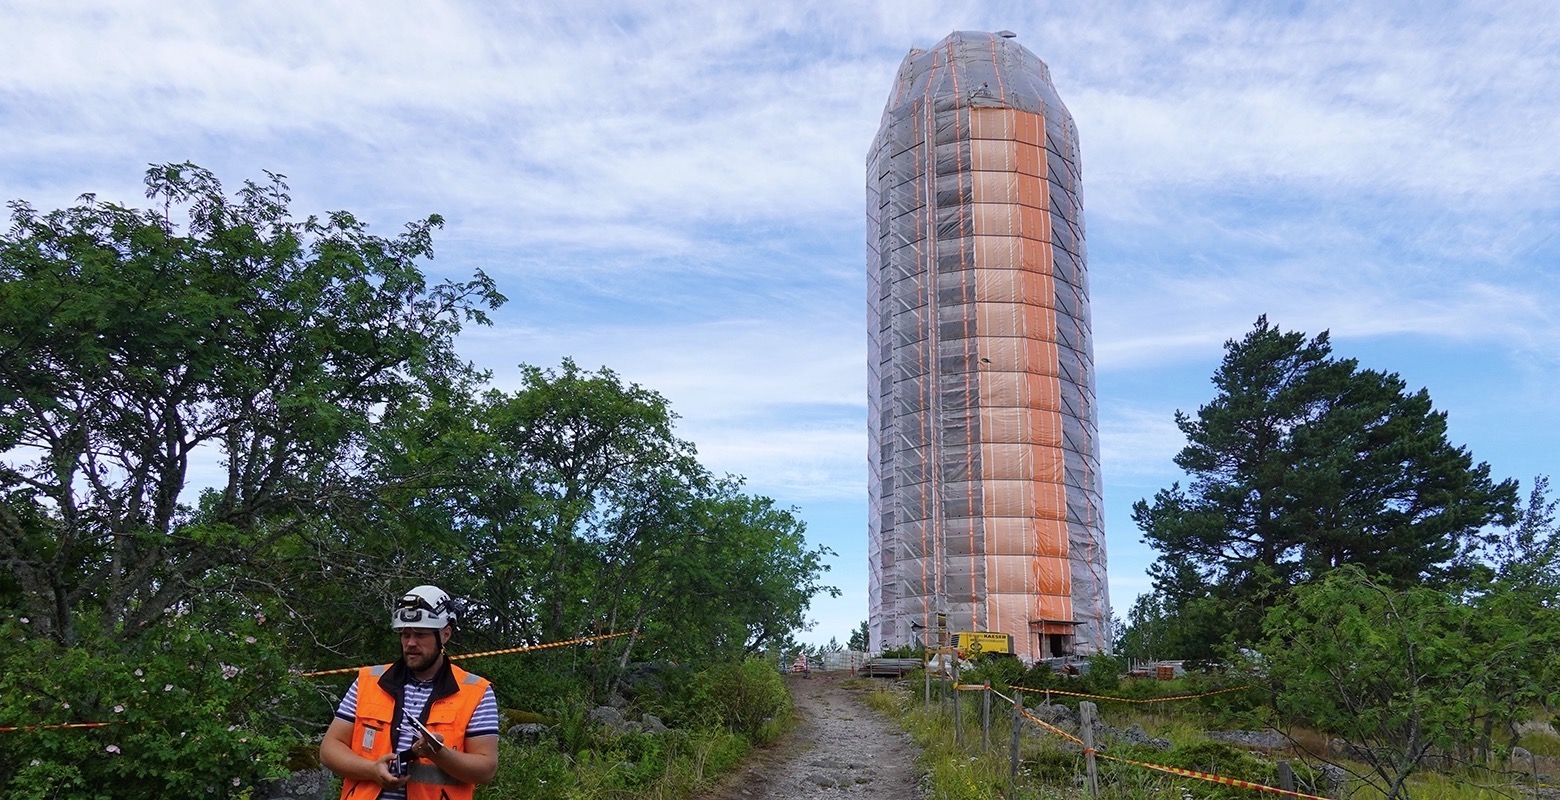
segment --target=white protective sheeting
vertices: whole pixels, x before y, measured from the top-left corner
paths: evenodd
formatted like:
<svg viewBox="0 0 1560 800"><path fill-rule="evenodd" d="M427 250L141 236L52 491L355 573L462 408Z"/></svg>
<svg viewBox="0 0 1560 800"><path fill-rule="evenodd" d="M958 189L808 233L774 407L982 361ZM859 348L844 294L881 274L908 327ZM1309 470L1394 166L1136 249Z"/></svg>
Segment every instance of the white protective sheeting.
<svg viewBox="0 0 1560 800"><path fill-rule="evenodd" d="M1076 128L1051 83L1045 63L1007 37L956 31L929 51L912 50L903 62L868 159L869 445L869 622L873 649L934 643L939 612L950 629L1011 633L1024 660L1111 649L1092 350Z"/></svg>

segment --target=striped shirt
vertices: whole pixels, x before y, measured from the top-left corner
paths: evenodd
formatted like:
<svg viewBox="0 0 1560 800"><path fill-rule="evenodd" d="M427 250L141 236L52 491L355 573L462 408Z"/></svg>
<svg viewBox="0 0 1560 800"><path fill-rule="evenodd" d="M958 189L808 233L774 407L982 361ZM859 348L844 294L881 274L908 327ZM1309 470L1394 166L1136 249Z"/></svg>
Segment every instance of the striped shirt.
<svg viewBox="0 0 1560 800"><path fill-rule="evenodd" d="M434 681L420 681L409 677L403 691L402 704L403 709L403 722L397 733L395 753L410 748L417 735L415 730L404 721L405 716L415 716L419 718L432 693ZM467 739L479 736L500 734L498 709L492 686L489 685L467 725L465 735ZM356 723L357 681L354 681L338 706L334 716L350 723ZM386 789L380 796L380 800L404 800L406 794L404 787L399 789Z"/></svg>

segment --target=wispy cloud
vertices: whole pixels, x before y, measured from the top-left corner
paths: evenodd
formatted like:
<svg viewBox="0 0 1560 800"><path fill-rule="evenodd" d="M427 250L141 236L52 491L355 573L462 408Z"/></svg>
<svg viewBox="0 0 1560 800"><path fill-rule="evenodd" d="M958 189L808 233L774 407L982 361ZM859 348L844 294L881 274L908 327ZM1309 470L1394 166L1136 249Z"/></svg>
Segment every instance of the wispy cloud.
<svg viewBox="0 0 1560 800"><path fill-rule="evenodd" d="M101 5L13 2L0 29L0 196L57 208L84 191L136 204L145 162L195 160L233 184L269 169L289 174L300 211L353 210L385 234L434 211L449 218L431 272L459 276L484 268L511 298L494 329L469 331L460 346L509 386L514 363L604 365L667 396L712 468L743 474L785 503L865 497L863 160L901 57L954 31L1010 29L1048 64L1081 132L1099 370L1127 395L1100 398L1113 548L1129 502L1172 479L1174 405L1195 406L1222 345L1264 312L1285 327L1387 349L1386 356L1449 347L1479 354L1498 414L1535 431L1521 447L1475 427L1527 470L1555 440L1560 329L1555 230L1560 223L1560 21L1549 2L1270 5L1193 2L1174 5L903 2L745 4L700 0L657 5L593 0L565 5L321 0L246 5L139 1ZM1148 375L1180 382L1175 392L1144 391ZM1431 377L1455 386L1458 365L1446 363Z"/></svg>

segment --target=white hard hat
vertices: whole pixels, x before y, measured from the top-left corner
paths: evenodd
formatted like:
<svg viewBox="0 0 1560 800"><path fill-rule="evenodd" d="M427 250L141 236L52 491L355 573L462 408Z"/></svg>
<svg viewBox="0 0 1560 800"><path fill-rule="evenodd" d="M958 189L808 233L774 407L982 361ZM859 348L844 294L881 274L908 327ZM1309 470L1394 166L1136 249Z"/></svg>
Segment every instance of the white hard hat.
<svg viewBox="0 0 1560 800"><path fill-rule="evenodd" d="M393 629L414 628L441 629L455 621L456 613L454 605L448 594L438 587L430 585L422 585L414 588L401 597L392 613L391 625Z"/></svg>

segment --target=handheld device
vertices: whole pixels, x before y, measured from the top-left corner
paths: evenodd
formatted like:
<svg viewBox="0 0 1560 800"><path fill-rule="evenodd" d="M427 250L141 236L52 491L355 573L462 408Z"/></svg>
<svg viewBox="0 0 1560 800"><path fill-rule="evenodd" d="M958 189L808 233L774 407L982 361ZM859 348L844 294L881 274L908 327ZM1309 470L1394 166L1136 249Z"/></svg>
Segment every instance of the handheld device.
<svg viewBox="0 0 1560 800"><path fill-rule="evenodd" d="M414 716L408 715L407 719L412 728L422 736L424 740L432 744L434 751L442 750L443 746L442 742L418 719Z"/></svg>
<svg viewBox="0 0 1560 800"><path fill-rule="evenodd" d="M397 757L390 762L389 769L392 776L400 777L406 773L406 764L417 759L411 748L397 753Z"/></svg>

